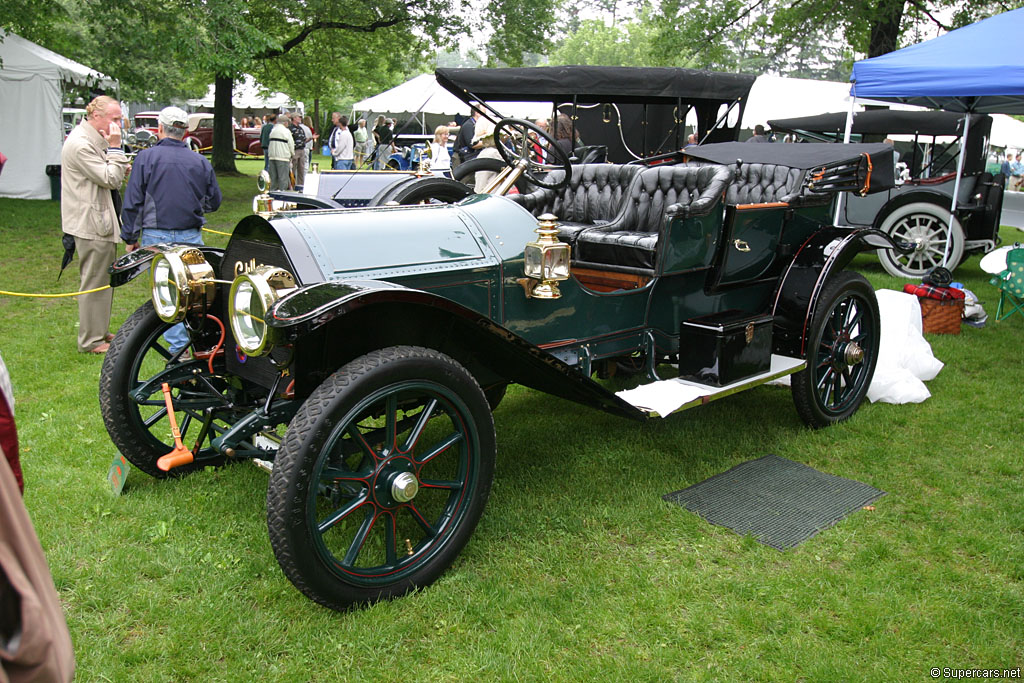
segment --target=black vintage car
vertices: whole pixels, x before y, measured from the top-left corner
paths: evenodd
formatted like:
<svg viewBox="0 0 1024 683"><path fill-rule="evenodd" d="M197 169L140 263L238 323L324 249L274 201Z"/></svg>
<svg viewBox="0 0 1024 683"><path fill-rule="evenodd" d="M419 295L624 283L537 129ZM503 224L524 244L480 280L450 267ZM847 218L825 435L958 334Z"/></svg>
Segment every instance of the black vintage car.
<svg viewBox="0 0 1024 683"><path fill-rule="evenodd" d="M567 154L554 152L557 169L539 165L531 151L534 134L558 148L529 122L502 119L497 130L515 149L501 148L509 169L489 194L475 194L457 203L266 213L241 220L225 249L167 244L130 253L111 266L111 283L117 287L150 269L153 301L137 310L120 329L104 361L100 387L103 417L114 444L136 467L158 478L235 460L258 459L270 470L266 514L272 547L285 574L307 597L335 609L397 596L440 577L467 543L485 507L494 471L496 437L491 413L514 382L634 421L657 418L789 375L797 412L808 425L822 427L852 416L864 398L876 364L880 330L875 293L863 277L843 269L860 250L895 246L876 230L831 227L828 216L837 191L883 189L892 183L892 149L884 145L711 145L656 157L657 164L570 164ZM160 335L178 321L188 327L192 344L173 355ZM500 195L523 174L539 188L513 198ZM601 378L627 375L626 390L615 391ZM630 77L622 86L639 88L642 81Z"/></svg>
<svg viewBox="0 0 1024 683"><path fill-rule="evenodd" d="M889 136L901 137L896 146L900 151L895 185L889 190L862 197L848 196L842 202L839 225L873 227L895 238L912 243L915 250L905 254L888 251L879 252L879 259L886 271L895 276L918 278L943 262L952 271L969 253L988 253L997 246L1005 178L985 171L992 120L989 115L974 115L971 119L960 178L955 216L950 216L951 199L955 189L964 116L956 112L933 111L902 111L885 109L855 113L851 130L854 140L881 140ZM845 133L847 113L832 113L814 116L768 121L774 130L793 132L811 140L840 141Z"/></svg>

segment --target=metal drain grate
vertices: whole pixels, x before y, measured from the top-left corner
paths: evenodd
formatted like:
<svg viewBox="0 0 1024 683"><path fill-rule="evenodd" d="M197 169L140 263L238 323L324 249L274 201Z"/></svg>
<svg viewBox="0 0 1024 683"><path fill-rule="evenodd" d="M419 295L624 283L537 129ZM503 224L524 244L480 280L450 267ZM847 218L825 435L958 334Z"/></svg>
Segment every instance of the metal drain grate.
<svg viewBox="0 0 1024 683"><path fill-rule="evenodd" d="M726 527L742 535L750 534L761 543L783 550L791 548L837 522L852 512L883 496L885 492L863 483L820 472L808 466L772 454L743 463L690 487L663 496L664 500L676 503L715 525Z"/></svg>

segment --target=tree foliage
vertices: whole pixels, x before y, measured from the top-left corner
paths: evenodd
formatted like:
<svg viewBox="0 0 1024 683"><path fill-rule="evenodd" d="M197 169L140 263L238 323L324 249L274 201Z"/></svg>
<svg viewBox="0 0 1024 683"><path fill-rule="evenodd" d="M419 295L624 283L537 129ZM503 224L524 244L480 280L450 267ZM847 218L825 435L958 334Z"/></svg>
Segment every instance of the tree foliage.
<svg viewBox="0 0 1024 683"><path fill-rule="evenodd" d="M452 45L486 22L495 27L490 54L508 64L523 63L523 54L542 42L553 16L550 5L539 0L495 1L485 8L474 30L463 16L462 4L453 0L300 0L287 3L256 3L245 0L167 0L161 3L143 3L133 0L8 0L0 11L0 27L8 27L33 40L119 79L123 97L144 100L167 100L202 94L213 79L221 87L229 86L244 73L253 73L263 84L304 99L325 97L337 101L396 83L409 74L419 72L430 50ZM214 163L218 170L233 170L231 129L216 128L214 142ZM230 112L220 110L229 99L217 97L216 118L230 118Z"/></svg>
<svg viewBox="0 0 1024 683"><path fill-rule="evenodd" d="M552 53L553 63L630 64L682 66L754 73L773 71L795 76L841 80L847 78L854 58L879 55L933 36L940 30L950 30L1022 5L1024 0L645 0L631 6L634 18L625 22L612 20L623 8L613 0L598 0L585 6L602 9L604 19L596 21L578 18L582 0L574 0L562 22L569 28Z"/></svg>

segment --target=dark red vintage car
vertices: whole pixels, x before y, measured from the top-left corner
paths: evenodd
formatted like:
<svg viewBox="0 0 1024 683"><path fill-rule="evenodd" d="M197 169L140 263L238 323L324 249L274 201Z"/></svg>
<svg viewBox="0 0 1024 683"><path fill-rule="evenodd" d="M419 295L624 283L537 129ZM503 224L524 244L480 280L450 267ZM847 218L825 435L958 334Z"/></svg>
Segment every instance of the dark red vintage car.
<svg viewBox="0 0 1024 683"><path fill-rule="evenodd" d="M207 153L212 150L214 117L212 113L204 112L189 114L189 122L186 140L192 149L202 153ZM233 122L233 129L235 141L234 146L236 153L258 156L263 154L260 145L260 128L242 128Z"/></svg>

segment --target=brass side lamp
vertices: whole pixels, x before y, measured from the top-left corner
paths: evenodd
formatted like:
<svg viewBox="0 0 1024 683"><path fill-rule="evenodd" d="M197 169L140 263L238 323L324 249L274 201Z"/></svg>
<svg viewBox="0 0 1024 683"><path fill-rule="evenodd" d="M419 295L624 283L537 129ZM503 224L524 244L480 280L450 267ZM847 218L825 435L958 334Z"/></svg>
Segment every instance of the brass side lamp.
<svg viewBox="0 0 1024 683"><path fill-rule="evenodd" d="M555 215L548 213L540 216L536 232L538 236L537 240L527 243L524 250L524 275L535 282L532 287L527 289L528 298L556 299L561 296L557 282L569 279L570 245L557 240L558 232Z"/></svg>

